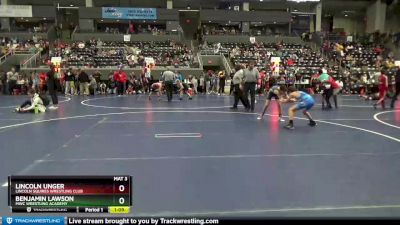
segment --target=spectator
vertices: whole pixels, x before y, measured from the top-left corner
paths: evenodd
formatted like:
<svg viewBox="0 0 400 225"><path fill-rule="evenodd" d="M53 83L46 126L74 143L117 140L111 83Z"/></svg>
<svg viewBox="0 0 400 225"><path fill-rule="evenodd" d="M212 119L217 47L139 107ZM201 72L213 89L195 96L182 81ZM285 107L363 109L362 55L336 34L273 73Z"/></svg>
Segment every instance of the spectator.
<svg viewBox="0 0 400 225"><path fill-rule="evenodd" d="M69 28L70 36L70 40L72 38L72 34L75 28L74 24L71 22L69 25L68 30Z"/></svg>
<svg viewBox="0 0 400 225"><path fill-rule="evenodd" d="M14 94L14 90L16 86L16 84L18 77L18 73L15 71L15 67L12 67L10 71L7 73L7 77L8 89L10 95Z"/></svg>
<svg viewBox="0 0 400 225"><path fill-rule="evenodd" d="M390 107L393 109L395 105L395 101L396 101L398 96L400 93L400 68L399 66L396 72L395 79L395 93L392 97L391 103Z"/></svg>
<svg viewBox="0 0 400 225"><path fill-rule="evenodd" d="M88 74L84 71L80 69L78 69L78 77L79 85L80 95L89 95L89 84L90 80Z"/></svg>
<svg viewBox="0 0 400 225"><path fill-rule="evenodd" d="M124 95L125 91L126 81L127 83L127 77L126 73L122 70L122 67L120 67L114 74L114 79L117 83L117 90L118 96Z"/></svg>
<svg viewBox="0 0 400 225"><path fill-rule="evenodd" d="M18 75L17 81L16 83L15 90L18 92L13 94L26 94L26 90L27 92L25 85L26 84L25 81L24 77L22 75Z"/></svg>
<svg viewBox="0 0 400 225"><path fill-rule="evenodd" d="M99 71L95 71L93 75L93 76L98 84L99 83L101 82L101 73Z"/></svg>
<svg viewBox="0 0 400 225"><path fill-rule="evenodd" d="M225 82L226 80L225 71L221 71L218 73L219 83L218 95L224 94Z"/></svg>
<svg viewBox="0 0 400 225"><path fill-rule="evenodd" d="M116 82L113 77L112 74L109 78L107 89L108 94L115 94L116 92Z"/></svg>
<svg viewBox="0 0 400 225"><path fill-rule="evenodd" d="M0 92L3 92L1 93L6 94L7 89L6 85L7 87L7 78L5 72L2 70L0 70Z"/></svg>
<svg viewBox="0 0 400 225"><path fill-rule="evenodd" d="M31 73L31 80L32 84L31 88L33 89L37 92L39 92L40 91L39 86L39 76L37 72L35 71Z"/></svg>
<svg viewBox="0 0 400 225"><path fill-rule="evenodd" d="M97 84L96 79L92 76L90 76L89 90L90 94L91 95L95 95L97 91Z"/></svg>
<svg viewBox="0 0 400 225"><path fill-rule="evenodd" d="M47 90L46 78L46 74L47 73L44 72L40 73L39 78L39 89L41 94L46 92Z"/></svg>
<svg viewBox="0 0 400 225"><path fill-rule="evenodd" d="M196 77L194 75L191 80L191 82L193 86L194 94L197 94L198 92L198 81Z"/></svg>
<svg viewBox="0 0 400 225"><path fill-rule="evenodd" d="M176 79L180 81L181 82L183 82L183 77L181 72L179 71L175 71L176 77Z"/></svg>
<svg viewBox="0 0 400 225"><path fill-rule="evenodd" d="M199 78L199 85L200 93L205 93L205 79L204 74L201 74Z"/></svg>
<svg viewBox="0 0 400 225"><path fill-rule="evenodd" d="M75 76L72 70L72 68L69 68L65 73L65 95L74 95L75 85Z"/></svg>

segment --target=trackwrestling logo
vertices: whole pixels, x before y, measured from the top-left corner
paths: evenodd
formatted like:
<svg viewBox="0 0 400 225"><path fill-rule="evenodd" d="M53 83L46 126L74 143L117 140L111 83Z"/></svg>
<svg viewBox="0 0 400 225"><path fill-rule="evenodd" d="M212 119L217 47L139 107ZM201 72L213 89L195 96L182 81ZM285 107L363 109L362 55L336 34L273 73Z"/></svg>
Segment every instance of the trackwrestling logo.
<svg viewBox="0 0 400 225"><path fill-rule="evenodd" d="M40 225L64 225L64 217L3 217L2 220L3 224L14 225Z"/></svg>

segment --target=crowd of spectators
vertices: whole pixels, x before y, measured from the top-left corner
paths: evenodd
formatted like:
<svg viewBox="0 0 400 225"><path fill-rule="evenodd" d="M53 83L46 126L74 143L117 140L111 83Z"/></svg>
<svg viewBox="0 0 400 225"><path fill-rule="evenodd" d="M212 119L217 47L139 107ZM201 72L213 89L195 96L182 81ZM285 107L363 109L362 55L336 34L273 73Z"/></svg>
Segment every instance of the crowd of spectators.
<svg viewBox="0 0 400 225"><path fill-rule="evenodd" d="M146 59L150 59L154 66L173 66L177 68L182 67L191 67L194 61L194 57L191 49L184 45L178 44L173 41L159 42L105 42L93 39L86 42L74 42L70 44L59 44L51 51L50 56L57 56L62 57L62 67L77 67L98 68L122 66L126 66L132 68L145 66L147 64Z"/></svg>
<svg viewBox="0 0 400 225"><path fill-rule="evenodd" d="M10 51L10 50L28 53L33 54L39 51L45 54L48 52L49 48L49 42L43 39L38 39L38 38L34 36L34 39L30 40L20 40L16 38L0 37L0 46L1 54L3 55Z"/></svg>

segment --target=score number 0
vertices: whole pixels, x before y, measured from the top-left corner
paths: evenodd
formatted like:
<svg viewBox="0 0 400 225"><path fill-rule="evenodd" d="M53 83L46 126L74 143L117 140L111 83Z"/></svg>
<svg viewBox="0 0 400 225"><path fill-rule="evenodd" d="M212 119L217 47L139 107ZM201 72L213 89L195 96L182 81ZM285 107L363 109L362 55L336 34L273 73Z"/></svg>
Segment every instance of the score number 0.
<svg viewBox="0 0 400 225"><path fill-rule="evenodd" d="M119 201L119 204L123 205L125 202L125 198L124 197L120 197L118 201ZM123 185L119 185L118 189L120 192L124 192L125 190L125 186Z"/></svg>
<svg viewBox="0 0 400 225"><path fill-rule="evenodd" d="M128 179L128 177L114 177L114 181L127 181ZM120 197L118 201L120 205L123 205L125 203L125 199L124 197ZM124 192L125 190L125 186L123 185L119 185L118 190L120 192Z"/></svg>

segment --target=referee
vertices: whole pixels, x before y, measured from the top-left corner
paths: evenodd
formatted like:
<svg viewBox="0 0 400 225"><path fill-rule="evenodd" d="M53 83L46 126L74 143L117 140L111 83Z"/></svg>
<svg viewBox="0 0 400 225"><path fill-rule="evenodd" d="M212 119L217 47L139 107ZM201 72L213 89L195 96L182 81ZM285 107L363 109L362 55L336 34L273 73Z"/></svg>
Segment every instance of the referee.
<svg viewBox="0 0 400 225"><path fill-rule="evenodd" d="M235 67L235 71L236 71L232 79L232 84L234 96L234 103L233 107L231 107L232 110L236 110L240 98L240 100L245 108L248 110L250 108L248 104L248 102L244 97L243 92L240 88L243 78L243 66L241 65L236 65Z"/></svg>
<svg viewBox="0 0 400 225"><path fill-rule="evenodd" d="M49 109L54 109L52 110L58 109L58 101L57 92L59 81L56 76L55 71L55 67L52 65L51 64L49 70L46 75L47 80L47 84L48 90L52 100L52 106L49 107Z"/></svg>
<svg viewBox="0 0 400 225"><path fill-rule="evenodd" d="M244 79L244 96L246 101L248 102L248 94L250 91L251 103L246 105L251 105L250 108L252 112L254 112L255 104L255 97L256 87L256 83L259 78L259 73L258 69L254 67L255 63L252 61L251 61L248 66L248 68L244 69L243 73Z"/></svg>
<svg viewBox="0 0 400 225"><path fill-rule="evenodd" d="M173 83L176 78L175 73L169 70L163 72L162 79L164 81L165 85L165 90L166 88L168 102L170 102L172 101L173 91Z"/></svg>

